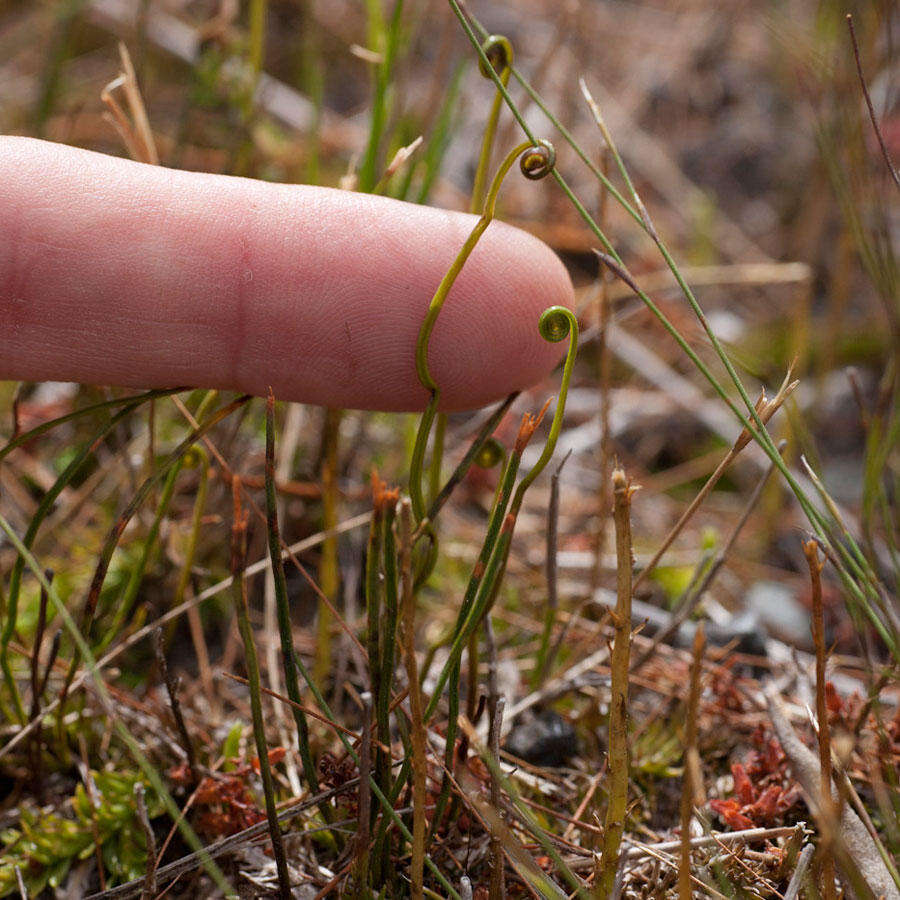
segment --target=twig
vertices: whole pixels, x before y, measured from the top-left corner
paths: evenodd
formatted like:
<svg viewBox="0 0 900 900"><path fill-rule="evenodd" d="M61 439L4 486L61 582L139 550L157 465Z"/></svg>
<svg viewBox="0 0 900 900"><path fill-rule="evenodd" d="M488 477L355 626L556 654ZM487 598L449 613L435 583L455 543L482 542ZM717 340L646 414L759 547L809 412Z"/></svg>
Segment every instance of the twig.
<svg viewBox="0 0 900 900"><path fill-rule="evenodd" d="M239 476L234 476L232 483L234 509L231 542L231 567L235 610L244 648L249 685L249 694L255 739L269 827L279 884L279 894L283 900L291 900L290 877L277 815L272 774L268 756L261 699L259 668L242 571L244 564L248 514L242 508Z"/></svg>
<svg viewBox="0 0 900 900"><path fill-rule="evenodd" d="M134 160L154 165L159 165L159 157L130 56L124 43L119 42L119 50L122 72L112 81L105 86L101 93L101 100L108 108L110 112L104 114L104 118L114 127ZM119 88L123 90L131 116L131 121L120 106L112 93Z"/></svg>
<svg viewBox="0 0 900 900"><path fill-rule="evenodd" d="M798 858L796 866L782 900L796 900L803 885L807 870L815 852L815 845L811 844L807 844L802 850Z"/></svg>
<svg viewBox="0 0 900 900"><path fill-rule="evenodd" d="M613 892L618 866L619 851L625 824L628 786L628 766L627 717L629 661L630 656L632 579L633 558L630 515L631 496L635 490L622 469L617 467L612 474L617 564L617 603L613 619L615 635L611 656L611 694L609 712L609 799L605 822L603 844L596 880L596 895L600 898L609 897Z"/></svg>
<svg viewBox="0 0 900 900"><path fill-rule="evenodd" d="M693 644L693 659L691 669L690 688L686 714L684 768L681 804L681 859L678 882L680 900L691 900L692 895L691 880L691 859L690 826L697 795L701 792L701 774L700 759L697 746L698 712L700 698L703 655L705 647L705 633L701 622L696 632Z"/></svg>
<svg viewBox="0 0 900 900"><path fill-rule="evenodd" d="M652 558L634 581L633 591L637 591L639 587L652 572L668 549L735 459L750 441L749 432L744 428L728 452L669 532ZM756 404L756 410L762 422L767 423L796 387L799 382L791 380L792 368L789 368L786 376L776 396L771 400L762 392Z"/></svg>
<svg viewBox="0 0 900 900"><path fill-rule="evenodd" d="M885 162L896 186L900 189L900 176L891 159L878 123L863 72L858 44L853 23L852 15L848 13L846 19L851 39L857 72L871 121Z"/></svg>
<svg viewBox="0 0 900 900"><path fill-rule="evenodd" d="M145 801L145 789L142 782L135 782L134 789L135 809L138 821L145 839L147 857L146 868L146 873L141 894L141 900L154 900L157 893L157 881L156 877L157 865L157 850L155 836L148 814Z"/></svg>
<svg viewBox="0 0 900 900"><path fill-rule="evenodd" d="M178 696L179 680L169 670L165 656L163 630L158 627L154 633L154 649L159 670L165 684L173 716L181 743L187 757L192 779L195 784L199 781L199 776L195 750L184 719Z"/></svg>
<svg viewBox="0 0 900 900"><path fill-rule="evenodd" d="M28 892L19 866L15 864L14 869L17 886L21 900L28 900Z"/></svg>
<svg viewBox="0 0 900 900"><path fill-rule="evenodd" d="M261 692L289 706L297 706L304 714L321 722L351 738L357 738L356 732L339 724L311 707L301 704L296 704L288 697L261 685ZM249 681L241 676L230 672L221 672L225 677L244 685L249 685Z"/></svg>
<svg viewBox="0 0 900 900"><path fill-rule="evenodd" d="M774 839L796 833L797 826L782 826L771 828L755 828L734 832L704 835L690 840L690 847L694 849L712 845L758 841ZM648 845L626 840L630 845L622 855L627 859L639 859L646 856L649 849L656 851L667 852L679 850L681 846L681 840L676 840Z"/></svg>

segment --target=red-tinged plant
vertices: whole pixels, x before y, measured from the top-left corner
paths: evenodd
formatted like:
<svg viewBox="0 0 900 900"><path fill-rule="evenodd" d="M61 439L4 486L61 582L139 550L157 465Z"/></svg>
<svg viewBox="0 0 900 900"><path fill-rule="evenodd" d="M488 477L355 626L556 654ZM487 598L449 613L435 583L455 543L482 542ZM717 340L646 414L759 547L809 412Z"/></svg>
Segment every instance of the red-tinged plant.
<svg viewBox="0 0 900 900"><path fill-rule="evenodd" d="M192 805L196 816L195 824L199 833L208 838L215 839L231 835L266 819L266 814L257 803L249 784L249 779L254 775L259 776L259 758L254 756L249 762L228 773L213 773L202 778L195 791ZM187 788L193 787L193 774L188 766L184 764L169 770L170 781L176 785ZM277 747L268 751L269 765L274 765L283 760L286 753L285 748Z"/></svg>
<svg viewBox="0 0 900 900"><path fill-rule="evenodd" d="M709 800L710 807L730 829L737 830L760 826L767 827L777 825L785 814L797 801L800 795L799 787L788 777L786 756L777 740L768 736L764 728L758 727L752 737L757 749L749 752L744 763L734 763L731 767L734 784L734 794L731 798Z"/></svg>

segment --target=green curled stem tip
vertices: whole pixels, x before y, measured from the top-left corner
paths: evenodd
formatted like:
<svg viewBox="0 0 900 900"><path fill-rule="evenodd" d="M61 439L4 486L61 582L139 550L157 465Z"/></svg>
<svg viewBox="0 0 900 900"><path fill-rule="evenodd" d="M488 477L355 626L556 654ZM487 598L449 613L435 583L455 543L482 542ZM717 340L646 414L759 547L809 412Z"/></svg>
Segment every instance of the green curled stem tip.
<svg viewBox="0 0 900 900"><path fill-rule="evenodd" d="M478 213L482 207L485 185L503 100L502 92L496 91L486 123L473 185L469 212ZM481 46L485 57L479 59L479 69L482 76L487 79L492 79L496 74L505 88L508 84L512 71L513 53L512 46L508 39L500 35L490 35Z"/></svg>
<svg viewBox="0 0 900 900"><path fill-rule="evenodd" d="M432 299L418 336L416 348L416 369L418 378L425 388L433 392L437 391L437 385L429 371L427 357L429 341L436 321L448 294L464 265L483 233L494 217L497 197L504 178L520 154L534 147L529 140L518 145L507 154L494 176L484 201L481 216L449 269L440 283Z"/></svg>
<svg viewBox="0 0 900 900"><path fill-rule="evenodd" d="M513 48L509 39L502 35L492 34L482 43L482 49L485 57L497 74L501 76L511 70L514 58ZM478 64L481 75L488 79L492 77L483 59L479 58Z"/></svg>
<svg viewBox="0 0 900 900"><path fill-rule="evenodd" d="M569 347L567 353L558 397L549 435L539 459L528 473L523 477L516 490L510 509L514 514L520 507L526 490L546 466L553 455L562 425L568 389L577 351L579 327L576 316L570 309L560 306L546 308L539 319L539 332L545 341L557 343L569 336Z"/></svg>
<svg viewBox="0 0 900 900"><path fill-rule="evenodd" d="M417 521L425 515L425 501L421 482L427 443L438 407L440 391L428 368L428 351L431 334L446 298L455 281L481 236L494 217L497 197L503 180L518 158L522 174L531 179L543 177L551 172L555 161L555 153L551 144L545 140L535 143L527 140L513 148L506 156L495 174L485 198L480 217L434 294L417 338L415 358L417 376L421 384L432 394L419 426L410 467L410 496Z"/></svg>

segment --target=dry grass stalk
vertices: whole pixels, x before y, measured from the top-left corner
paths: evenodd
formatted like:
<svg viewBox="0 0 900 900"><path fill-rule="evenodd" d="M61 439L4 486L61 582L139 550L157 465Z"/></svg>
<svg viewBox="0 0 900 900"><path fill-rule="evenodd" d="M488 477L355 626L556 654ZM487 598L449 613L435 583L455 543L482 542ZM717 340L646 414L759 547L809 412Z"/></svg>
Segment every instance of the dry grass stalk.
<svg viewBox="0 0 900 900"><path fill-rule="evenodd" d="M411 896L417 900L424 896L423 887L426 829L427 759L427 747L421 689L415 652L415 598L412 565L412 511L409 499L404 497L400 503L399 522L401 585L401 597L404 656L409 687L411 722L413 793L413 831L412 860L410 868Z"/></svg>
<svg viewBox="0 0 900 900"><path fill-rule="evenodd" d="M815 846L812 844L806 844L800 854L795 869L784 895L784 900L797 900L805 879L806 873L815 851Z"/></svg>
<svg viewBox="0 0 900 900"><path fill-rule="evenodd" d="M178 697L179 679L175 677L169 669L165 655L163 630L159 627L154 634L154 650L158 667L165 685L177 731L179 738L186 755L192 779L195 783L199 782L195 749L189 734Z"/></svg>
<svg viewBox="0 0 900 900"><path fill-rule="evenodd" d="M745 427L741 432L731 448L694 498L679 519L671 529L652 558L634 581L633 590L636 591L656 567L666 552L738 455L750 442L751 436ZM760 395L756 403L756 409L760 419L764 424L768 422L794 390L800 382L791 380L793 368L791 365L784 380L775 397L769 400L764 391Z"/></svg>
<svg viewBox="0 0 900 900"><path fill-rule="evenodd" d="M595 897L606 898L612 895L618 865L619 851L625 823L628 787L628 760L627 713L629 666L630 658L632 578L633 560L630 513L631 498L636 488L629 481L623 469L617 467L612 474L617 564L617 603L613 618L615 635L611 656L611 695L609 713L609 803L606 814L603 843L596 880Z"/></svg>
<svg viewBox="0 0 900 900"><path fill-rule="evenodd" d="M691 858L690 825L695 805L702 805L702 775L697 742L698 725L697 721L701 691L701 681L703 657L705 646L705 632L702 622L698 627L694 637L689 696L686 715L685 738L684 769L680 816L681 836L681 860L678 883L680 900L691 900Z"/></svg>
<svg viewBox="0 0 900 900"><path fill-rule="evenodd" d="M337 537L333 535L326 538L323 544L319 567L319 577L320 599L328 599L319 605L316 650L313 672L313 679L320 684L325 682L332 668L331 643L331 627L336 615L331 605L336 601L339 587L339 569L337 551ZM322 432L323 452L321 467L322 497L322 529L327 532L333 531L338 523L338 459L341 410L327 408Z"/></svg>
<svg viewBox="0 0 900 900"><path fill-rule="evenodd" d="M884 159L896 187L900 188L900 176L891 158L878 123L863 71L852 15L848 12L846 19L852 44L855 62L859 79L871 122L874 130Z"/></svg>
<svg viewBox="0 0 900 900"><path fill-rule="evenodd" d="M834 857L831 851L832 833L837 817L832 795L830 733L825 693L827 649L825 644L824 621L821 580L823 564L818 555L818 544L812 538L802 545L810 571L812 602L812 635L815 649L816 665L816 710L818 722L818 740L820 767L820 783L822 822L822 840L820 852L824 900L836 900Z"/></svg>
<svg viewBox="0 0 900 900"><path fill-rule="evenodd" d="M104 114L104 119L110 123L117 132L134 160L154 165L159 165L159 158L146 110L129 53L124 43L119 43L119 52L123 71L114 79L106 85L101 93L101 99L110 111ZM124 93L130 118L121 107L114 94L120 87Z"/></svg>
<svg viewBox="0 0 900 900"><path fill-rule="evenodd" d="M635 672L642 668L654 655L659 646L670 639L694 612L701 602L706 592L729 556L760 498L764 487L774 470L774 464L770 464L766 471L757 483L740 517L725 542L722 548L702 575L698 584L686 591L683 600L673 613L670 623L654 636L651 646L639 656L633 668ZM779 452L783 452L785 441L779 444Z"/></svg>

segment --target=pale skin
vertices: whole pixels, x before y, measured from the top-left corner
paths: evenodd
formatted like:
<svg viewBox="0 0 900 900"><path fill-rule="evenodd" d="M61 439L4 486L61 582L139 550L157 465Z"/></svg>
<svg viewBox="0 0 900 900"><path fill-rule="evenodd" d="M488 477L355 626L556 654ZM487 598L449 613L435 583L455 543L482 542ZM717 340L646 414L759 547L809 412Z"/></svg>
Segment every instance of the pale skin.
<svg viewBox="0 0 900 900"><path fill-rule="evenodd" d="M421 410L429 396L415 376L415 339L433 293L474 224L472 216L325 188L283 185L155 167L32 139L0 136L0 379L72 381L128 387L211 387L265 394L270 385L277 398L339 407L390 410ZM432 335L428 359L446 410L478 407L541 380L560 358L560 347L543 342L537 328L541 311L552 305L574 306L572 285L563 266L546 244L496 220L488 228L453 287Z"/></svg>

